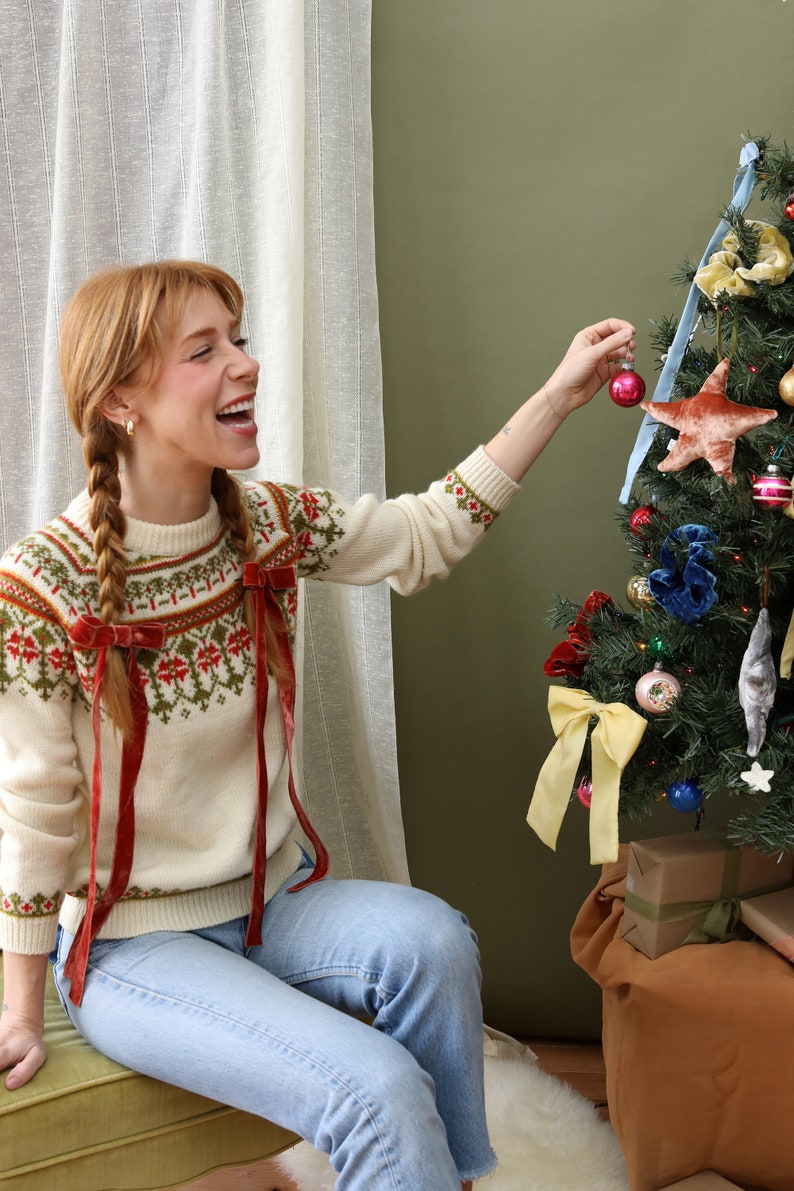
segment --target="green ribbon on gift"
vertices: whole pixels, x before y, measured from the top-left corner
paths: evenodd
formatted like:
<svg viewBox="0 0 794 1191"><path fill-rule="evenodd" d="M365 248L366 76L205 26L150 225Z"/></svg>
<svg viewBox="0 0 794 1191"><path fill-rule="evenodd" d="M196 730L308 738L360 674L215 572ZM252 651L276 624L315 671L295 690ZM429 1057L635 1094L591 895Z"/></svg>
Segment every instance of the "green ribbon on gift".
<svg viewBox="0 0 794 1191"><path fill-rule="evenodd" d="M641 897L627 888L624 905L639 916L649 921L662 924L679 921L696 916L698 920L681 944L725 942L736 939L741 907L737 892L741 852L740 848L726 848L720 896L715 899L696 900L660 905Z"/></svg>
<svg viewBox="0 0 794 1191"><path fill-rule="evenodd" d="M662 924L679 921L696 916L698 919L681 945L693 943L727 942L735 938L740 912L740 900L734 897L659 905L626 890L625 907L648 921Z"/></svg>

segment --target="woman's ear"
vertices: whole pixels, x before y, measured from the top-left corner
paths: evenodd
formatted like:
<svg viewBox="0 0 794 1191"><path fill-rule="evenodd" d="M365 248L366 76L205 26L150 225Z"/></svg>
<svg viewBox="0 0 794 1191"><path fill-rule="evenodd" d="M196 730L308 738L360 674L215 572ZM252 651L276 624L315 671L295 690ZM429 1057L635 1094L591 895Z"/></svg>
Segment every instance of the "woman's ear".
<svg viewBox="0 0 794 1191"><path fill-rule="evenodd" d="M132 434L131 425L134 427L137 417L133 409L134 401L132 392L124 386L118 385L107 396L102 405L102 412L108 420L116 425L125 428L128 434Z"/></svg>

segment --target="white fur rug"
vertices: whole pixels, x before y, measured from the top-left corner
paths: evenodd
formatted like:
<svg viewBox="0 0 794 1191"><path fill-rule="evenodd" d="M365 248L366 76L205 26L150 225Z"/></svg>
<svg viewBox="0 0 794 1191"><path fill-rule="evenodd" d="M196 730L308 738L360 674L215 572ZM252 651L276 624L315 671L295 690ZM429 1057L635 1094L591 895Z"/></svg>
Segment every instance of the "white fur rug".
<svg viewBox="0 0 794 1191"><path fill-rule="evenodd" d="M601 1119L592 1103L557 1078L541 1070L530 1050L508 1049L502 1044L498 1053L489 1055L486 1048L485 1068L486 1106L491 1140L500 1162L496 1172L475 1183L475 1191L630 1191L625 1162L612 1127ZM284 1170L303 1191L335 1191L335 1176L328 1159L304 1142L281 1155L279 1161Z"/></svg>

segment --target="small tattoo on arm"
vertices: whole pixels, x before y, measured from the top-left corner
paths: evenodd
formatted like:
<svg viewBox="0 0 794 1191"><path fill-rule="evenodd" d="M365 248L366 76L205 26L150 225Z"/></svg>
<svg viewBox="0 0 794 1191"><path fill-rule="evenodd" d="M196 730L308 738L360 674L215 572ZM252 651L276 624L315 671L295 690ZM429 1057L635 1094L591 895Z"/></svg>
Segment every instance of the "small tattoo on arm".
<svg viewBox="0 0 794 1191"><path fill-rule="evenodd" d="M8 1004L4 1002L2 1006L2 1011L6 1013L9 1009L9 1008Z"/></svg>
<svg viewBox="0 0 794 1191"><path fill-rule="evenodd" d="M502 431L503 435L508 436L511 431L511 427L512 426L508 425L504 427Z"/></svg>

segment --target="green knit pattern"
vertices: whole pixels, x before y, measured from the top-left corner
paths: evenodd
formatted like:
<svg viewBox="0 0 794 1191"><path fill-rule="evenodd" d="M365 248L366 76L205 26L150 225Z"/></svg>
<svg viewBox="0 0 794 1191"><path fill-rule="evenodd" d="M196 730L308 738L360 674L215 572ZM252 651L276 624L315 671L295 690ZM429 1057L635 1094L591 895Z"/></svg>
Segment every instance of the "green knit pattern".
<svg viewBox="0 0 794 1191"><path fill-rule="evenodd" d="M187 717L240 694L255 673L254 645L242 616L242 566L224 529L208 546L181 558L131 558L125 588L129 623L156 621L166 626L166 642L162 651L138 650L137 661L144 675L150 714L167 723L175 716ZM13 685L42 699L71 698L75 691L89 705L93 689L97 656L95 650L73 650L67 631L81 613L98 615L97 565L91 542L84 530L62 517L14 548L14 571L0 570L0 693ZM263 547L259 562L269 566L300 564L302 575L316 575L325 570L343 533L342 512L328 492L267 484L245 487L255 541ZM290 631L294 635L298 595L295 588L277 593Z"/></svg>

